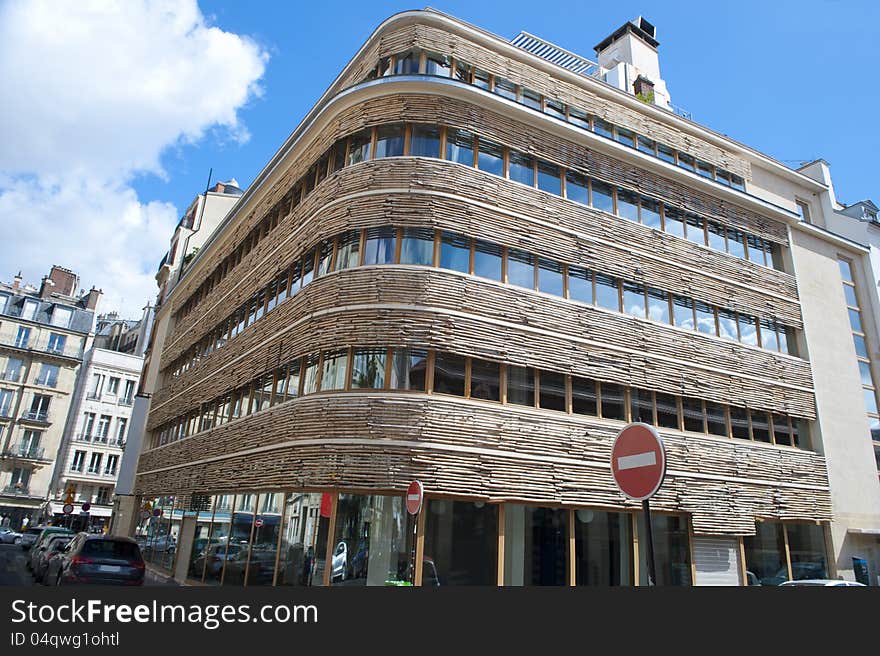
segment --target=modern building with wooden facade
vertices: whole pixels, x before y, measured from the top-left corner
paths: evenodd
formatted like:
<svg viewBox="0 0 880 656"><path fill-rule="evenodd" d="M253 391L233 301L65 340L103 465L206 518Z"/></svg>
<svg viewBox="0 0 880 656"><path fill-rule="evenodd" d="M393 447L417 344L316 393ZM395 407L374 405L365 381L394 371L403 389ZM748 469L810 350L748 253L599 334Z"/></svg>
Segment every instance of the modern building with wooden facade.
<svg viewBox="0 0 880 656"><path fill-rule="evenodd" d="M150 560L193 582L233 585L382 585L414 579L416 585L645 585L645 525L638 504L622 497L611 478L609 455L615 434L630 420L656 425L665 442L669 466L665 483L652 502L659 585L775 584L791 578L854 577L852 558L864 556L876 585L880 559L874 534L880 530L880 497L840 261L862 270L868 249L800 219L798 202L820 215L828 185L674 112L659 72L655 28L642 19L627 23L598 45L596 64L524 33L511 42L433 10L398 13L381 24L241 197L158 307L143 391L150 402L129 516ZM406 514L403 492L414 478L424 484L427 502L416 520ZM864 311L867 335L876 335L877 308Z"/></svg>

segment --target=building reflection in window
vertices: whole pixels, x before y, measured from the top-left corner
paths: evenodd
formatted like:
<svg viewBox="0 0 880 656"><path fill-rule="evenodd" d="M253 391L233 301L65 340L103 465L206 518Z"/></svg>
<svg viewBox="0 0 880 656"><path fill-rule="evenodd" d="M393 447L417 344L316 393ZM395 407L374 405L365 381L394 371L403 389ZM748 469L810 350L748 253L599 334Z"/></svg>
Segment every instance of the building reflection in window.
<svg viewBox="0 0 880 656"><path fill-rule="evenodd" d="M323 584L329 524L330 493L291 493L286 496L284 517L276 583L280 586L319 586Z"/></svg>
<svg viewBox="0 0 880 656"><path fill-rule="evenodd" d="M504 545L504 585L517 586L563 586L568 584L567 569L568 511L563 509L506 504L504 515L505 532Z"/></svg>
<svg viewBox="0 0 880 656"><path fill-rule="evenodd" d="M576 564L576 585L608 586L633 585L632 533L630 515L625 513L606 512L589 509L579 509L574 512L574 525Z"/></svg>
<svg viewBox="0 0 880 656"><path fill-rule="evenodd" d="M785 552L785 541L783 525L779 522L764 521L756 523L756 532L754 536L747 536L743 538L746 566L746 576L748 585L778 585L784 581L788 580L788 571Z"/></svg>

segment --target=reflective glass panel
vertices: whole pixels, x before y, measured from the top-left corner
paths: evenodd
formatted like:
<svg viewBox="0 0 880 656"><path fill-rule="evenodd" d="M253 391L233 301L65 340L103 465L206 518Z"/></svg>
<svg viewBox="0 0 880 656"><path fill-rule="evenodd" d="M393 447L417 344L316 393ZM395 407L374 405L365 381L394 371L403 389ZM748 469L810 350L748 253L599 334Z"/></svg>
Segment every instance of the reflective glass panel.
<svg viewBox="0 0 880 656"><path fill-rule="evenodd" d="M504 548L504 586L567 586L568 511L557 508L546 508L513 504L505 504L504 521L505 525Z"/></svg>
<svg viewBox="0 0 880 656"><path fill-rule="evenodd" d="M497 585L498 525L498 504L445 499L427 499L426 512L422 586L470 585Z"/></svg>
<svg viewBox="0 0 880 656"><path fill-rule="evenodd" d="M576 585L609 586L632 585L632 533L630 515L625 513L607 512L583 508L574 511L575 559Z"/></svg>
<svg viewBox="0 0 880 656"><path fill-rule="evenodd" d="M470 394L471 398L495 401L500 401L500 363L496 362L486 361L472 358L471 363L471 390Z"/></svg>

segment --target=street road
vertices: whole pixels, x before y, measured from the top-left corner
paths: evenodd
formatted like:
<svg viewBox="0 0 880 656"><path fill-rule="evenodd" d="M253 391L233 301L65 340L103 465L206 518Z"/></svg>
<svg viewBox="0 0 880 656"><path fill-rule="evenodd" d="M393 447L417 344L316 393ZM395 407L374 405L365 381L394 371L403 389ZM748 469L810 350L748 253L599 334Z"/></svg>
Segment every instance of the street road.
<svg viewBox="0 0 880 656"><path fill-rule="evenodd" d="M26 553L19 545L3 544L0 547L0 586L31 586L35 584L34 580L29 571L25 565L25 559Z"/></svg>

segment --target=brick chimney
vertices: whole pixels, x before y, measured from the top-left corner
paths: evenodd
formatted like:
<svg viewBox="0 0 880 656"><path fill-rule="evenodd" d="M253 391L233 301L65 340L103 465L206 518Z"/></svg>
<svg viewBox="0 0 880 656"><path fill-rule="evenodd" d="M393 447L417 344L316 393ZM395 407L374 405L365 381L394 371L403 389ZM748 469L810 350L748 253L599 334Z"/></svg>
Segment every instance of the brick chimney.
<svg viewBox="0 0 880 656"><path fill-rule="evenodd" d="M13 278L13 281L12 288L16 290L20 288L20 286L22 279L22 275L20 270L17 275Z"/></svg>
<svg viewBox="0 0 880 656"><path fill-rule="evenodd" d="M97 289L93 286L89 292L85 300L85 305L87 309L95 310L97 306L99 300L102 295L102 290Z"/></svg>
<svg viewBox="0 0 880 656"><path fill-rule="evenodd" d="M70 270L53 264L49 277L55 285L55 291L60 294L70 297L74 295L78 282L78 278L77 274Z"/></svg>
<svg viewBox="0 0 880 656"><path fill-rule="evenodd" d="M51 294L54 291L55 283L49 276L44 276L41 281L41 285L39 293L41 299L47 299Z"/></svg>
<svg viewBox="0 0 880 656"><path fill-rule="evenodd" d="M640 74L634 82L634 93L636 96L640 96L648 103L653 104L655 95L654 92L654 84L646 77Z"/></svg>

